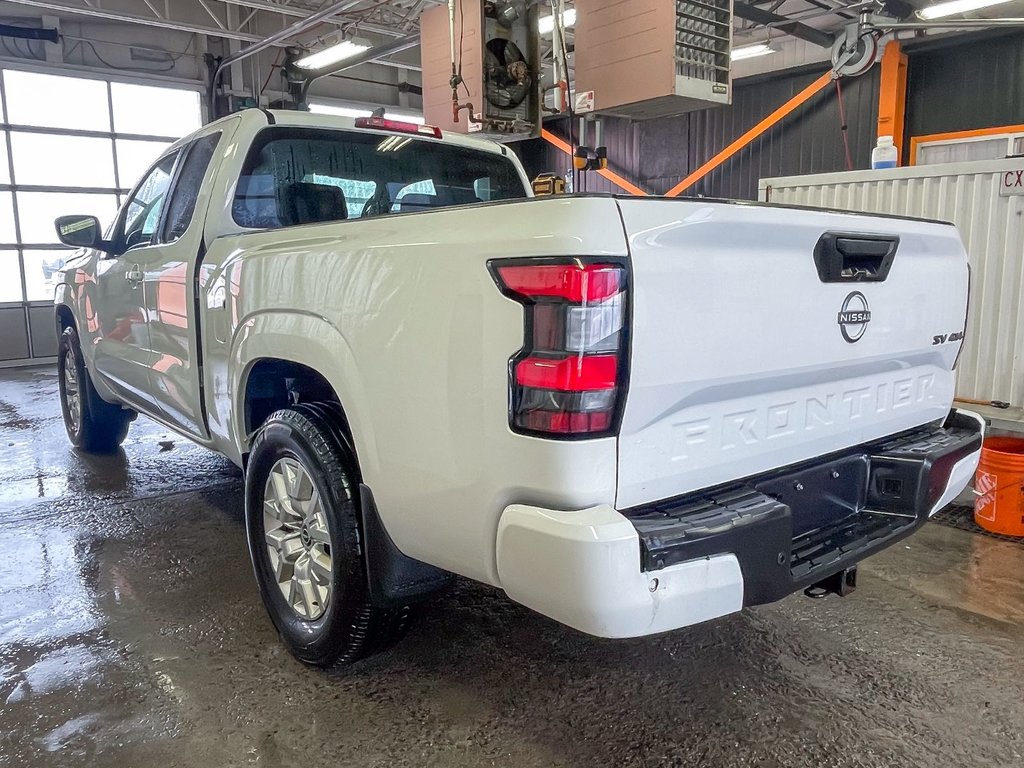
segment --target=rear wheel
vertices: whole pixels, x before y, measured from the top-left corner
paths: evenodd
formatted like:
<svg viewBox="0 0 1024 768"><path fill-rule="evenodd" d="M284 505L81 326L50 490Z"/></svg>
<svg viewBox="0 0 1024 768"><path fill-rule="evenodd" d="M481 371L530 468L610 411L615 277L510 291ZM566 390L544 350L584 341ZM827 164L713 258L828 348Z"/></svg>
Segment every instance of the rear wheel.
<svg viewBox="0 0 1024 768"><path fill-rule="evenodd" d="M95 453L113 453L126 437L130 422L135 418L134 412L104 401L96 391L83 360L77 332L72 326L63 331L59 340L58 355L58 380L64 423L69 439L73 445L85 451Z"/></svg>
<svg viewBox="0 0 1024 768"><path fill-rule="evenodd" d="M358 480L355 461L338 429L340 417L336 407L322 404L308 404L277 411L267 418L253 442L246 473L246 520L250 552L263 601L285 645L299 660L319 667L351 662L388 648L405 632L409 617L408 606L381 608L370 603L358 511Z"/></svg>

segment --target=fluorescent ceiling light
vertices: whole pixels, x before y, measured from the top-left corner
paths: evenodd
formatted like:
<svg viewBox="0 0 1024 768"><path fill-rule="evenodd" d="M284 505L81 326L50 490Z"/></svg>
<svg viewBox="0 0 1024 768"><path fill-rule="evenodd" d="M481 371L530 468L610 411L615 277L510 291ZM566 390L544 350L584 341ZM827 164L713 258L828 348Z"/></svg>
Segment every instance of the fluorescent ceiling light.
<svg viewBox="0 0 1024 768"><path fill-rule="evenodd" d="M351 39L342 41L334 45L301 58L295 62L295 66L305 69L318 70L354 57L372 47L369 42L358 39Z"/></svg>
<svg viewBox="0 0 1024 768"><path fill-rule="evenodd" d="M353 118L372 116L372 109L314 102L309 102L310 113L332 115ZM426 124L423 115L386 112L383 117L393 120L420 125Z"/></svg>
<svg viewBox="0 0 1024 768"><path fill-rule="evenodd" d="M547 35L552 34L554 27L554 15L541 16L538 20L538 27L540 35ZM575 9L566 9L563 15L563 20L565 28L573 27L576 21L577 14Z"/></svg>
<svg viewBox="0 0 1024 768"><path fill-rule="evenodd" d="M309 103L310 112L317 114L326 114L352 118L365 117L371 116L373 110L314 103Z"/></svg>
<svg viewBox="0 0 1024 768"><path fill-rule="evenodd" d="M920 10L918 15L925 20L929 20L967 12L1007 2L1010 0L948 0L944 2L939 2Z"/></svg>
<svg viewBox="0 0 1024 768"><path fill-rule="evenodd" d="M385 112L384 117L386 119L420 125L425 125L425 120L422 116L401 114L395 113Z"/></svg>
<svg viewBox="0 0 1024 768"><path fill-rule="evenodd" d="M760 43L736 48L731 51L731 61L736 61L774 53L777 51L767 43Z"/></svg>

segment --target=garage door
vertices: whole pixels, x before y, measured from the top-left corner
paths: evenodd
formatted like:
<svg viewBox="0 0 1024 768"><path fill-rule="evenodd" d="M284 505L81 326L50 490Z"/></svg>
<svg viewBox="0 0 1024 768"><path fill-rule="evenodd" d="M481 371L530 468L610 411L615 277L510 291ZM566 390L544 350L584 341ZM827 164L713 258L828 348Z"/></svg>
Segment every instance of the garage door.
<svg viewBox="0 0 1024 768"><path fill-rule="evenodd" d="M148 166L168 144L202 125L200 94L196 90L14 69L0 69L0 104L2 108L2 144L0 148L0 365L51 358L56 354L52 306L54 282L68 250L56 242L53 221L58 214L95 214L105 226L113 221L121 201Z"/></svg>

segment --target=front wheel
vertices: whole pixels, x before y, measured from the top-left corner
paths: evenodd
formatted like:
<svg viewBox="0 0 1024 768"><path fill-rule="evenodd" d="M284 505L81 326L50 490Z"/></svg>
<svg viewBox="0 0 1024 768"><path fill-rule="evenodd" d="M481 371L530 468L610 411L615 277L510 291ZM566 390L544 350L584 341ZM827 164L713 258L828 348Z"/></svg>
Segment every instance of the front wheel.
<svg viewBox="0 0 1024 768"><path fill-rule="evenodd" d="M136 413L103 400L96 391L83 360L78 334L74 327L64 329L59 340L57 370L63 418L69 439L74 446L91 453L113 453L123 441Z"/></svg>
<svg viewBox="0 0 1024 768"><path fill-rule="evenodd" d="M265 421L254 440L246 472L246 522L250 552L263 602L286 647L301 661L318 667L351 662L388 648L403 634L409 619L409 607L380 608L370 603L358 511L358 484L354 460L337 431L340 415L328 404L308 404L277 411Z"/></svg>

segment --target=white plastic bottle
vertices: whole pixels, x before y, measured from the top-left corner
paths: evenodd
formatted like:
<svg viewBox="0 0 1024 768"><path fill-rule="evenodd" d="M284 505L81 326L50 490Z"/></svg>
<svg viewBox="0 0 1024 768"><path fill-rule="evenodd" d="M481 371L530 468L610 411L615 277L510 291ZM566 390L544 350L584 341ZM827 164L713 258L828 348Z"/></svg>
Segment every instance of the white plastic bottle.
<svg viewBox="0 0 1024 768"><path fill-rule="evenodd" d="M898 159L898 152L892 136L879 136L871 157L872 169L880 169L893 168L897 167Z"/></svg>

